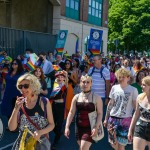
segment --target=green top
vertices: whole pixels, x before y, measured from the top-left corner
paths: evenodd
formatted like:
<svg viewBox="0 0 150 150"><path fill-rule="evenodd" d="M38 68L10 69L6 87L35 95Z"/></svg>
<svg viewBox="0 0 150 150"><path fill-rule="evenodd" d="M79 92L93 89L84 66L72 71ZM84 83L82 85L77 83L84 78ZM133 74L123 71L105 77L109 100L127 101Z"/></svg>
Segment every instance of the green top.
<svg viewBox="0 0 150 150"><path fill-rule="evenodd" d="M134 83L130 85L134 87L138 90L138 94L141 94L142 92L142 88L141 87L138 83Z"/></svg>

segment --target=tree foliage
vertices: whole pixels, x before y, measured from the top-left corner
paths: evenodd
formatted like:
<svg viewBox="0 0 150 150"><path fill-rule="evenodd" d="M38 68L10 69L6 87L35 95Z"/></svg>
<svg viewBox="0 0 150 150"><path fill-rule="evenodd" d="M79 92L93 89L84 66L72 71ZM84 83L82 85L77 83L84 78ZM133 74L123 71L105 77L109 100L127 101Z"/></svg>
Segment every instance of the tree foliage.
<svg viewBox="0 0 150 150"><path fill-rule="evenodd" d="M150 49L150 0L110 0L109 7L110 5L109 12L109 24L108 22L109 30L109 41L112 41L119 40L119 46L118 48L126 50L138 50L136 51L146 50Z"/></svg>

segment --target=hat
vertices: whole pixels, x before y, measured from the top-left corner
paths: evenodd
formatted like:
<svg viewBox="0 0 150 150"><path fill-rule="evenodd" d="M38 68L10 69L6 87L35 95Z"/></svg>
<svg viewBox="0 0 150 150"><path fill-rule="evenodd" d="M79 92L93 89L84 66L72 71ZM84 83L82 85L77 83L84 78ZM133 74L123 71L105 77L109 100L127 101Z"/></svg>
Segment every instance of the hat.
<svg viewBox="0 0 150 150"><path fill-rule="evenodd" d="M60 75L65 77L65 75L63 71L59 71L55 74L55 78L56 77Z"/></svg>

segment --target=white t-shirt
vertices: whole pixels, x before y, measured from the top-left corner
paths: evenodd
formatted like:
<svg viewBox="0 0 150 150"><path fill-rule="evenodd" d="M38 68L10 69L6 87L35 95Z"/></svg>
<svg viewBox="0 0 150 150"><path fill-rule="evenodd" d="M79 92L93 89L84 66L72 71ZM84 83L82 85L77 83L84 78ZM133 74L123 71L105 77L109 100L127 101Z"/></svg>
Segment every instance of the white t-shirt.
<svg viewBox="0 0 150 150"><path fill-rule="evenodd" d="M137 100L138 92L136 88L130 85L129 84L126 88L122 89L119 83L118 85L114 85L111 90L110 93L109 97L114 101L114 103L113 107L110 112L110 116L114 116L116 117L123 118L132 117L133 107L132 102Z"/></svg>
<svg viewBox="0 0 150 150"><path fill-rule="evenodd" d="M93 73L92 76L92 91L97 94L102 98L105 98L106 97L105 92L106 94L105 89L106 91L105 86L106 82L105 80L109 80L110 80L110 72L105 66L102 71L103 78L102 76L101 78L100 70L102 69L99 69L95 68ZM91 67L88 72L89 76L90 75L93 69L93 67ZM104 81L104 77L105 79Z"/></svg>

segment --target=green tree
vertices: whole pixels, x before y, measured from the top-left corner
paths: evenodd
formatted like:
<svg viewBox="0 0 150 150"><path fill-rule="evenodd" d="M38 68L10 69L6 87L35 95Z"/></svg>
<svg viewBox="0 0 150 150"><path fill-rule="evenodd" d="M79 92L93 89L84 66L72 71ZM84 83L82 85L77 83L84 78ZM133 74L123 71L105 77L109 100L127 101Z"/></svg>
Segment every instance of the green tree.
<svg viewBox="0 0 150 150"><path fill-rule="evenodd" d="M119 40L119 49L131 50L139 50L137 51L144 50L148 50L150 47L150 0L110 0L109 17L109 24L108 22L109 30L109 41Z"/></svg>

